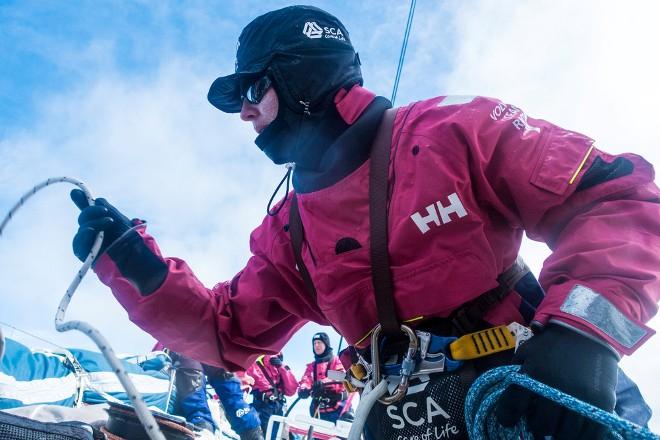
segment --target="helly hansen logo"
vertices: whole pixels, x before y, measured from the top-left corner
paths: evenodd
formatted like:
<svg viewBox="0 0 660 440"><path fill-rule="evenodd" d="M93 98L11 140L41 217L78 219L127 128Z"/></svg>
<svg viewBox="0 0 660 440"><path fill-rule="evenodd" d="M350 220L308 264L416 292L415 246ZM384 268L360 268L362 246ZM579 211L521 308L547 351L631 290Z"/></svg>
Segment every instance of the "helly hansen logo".
<svg viewBox="0 0 660 440"><path fill-rule="evenodd" d="M424 216L421 212L416 212L410 216L410 217L423 235L430 230L430 224L434 224L437 226L451 222L450 214L456 214L458 218L466 217L467 213L461 201L456 193L453 193L448 196L449 205L444 206L440 200L430 205L425 208L426 213Z"/></svg>

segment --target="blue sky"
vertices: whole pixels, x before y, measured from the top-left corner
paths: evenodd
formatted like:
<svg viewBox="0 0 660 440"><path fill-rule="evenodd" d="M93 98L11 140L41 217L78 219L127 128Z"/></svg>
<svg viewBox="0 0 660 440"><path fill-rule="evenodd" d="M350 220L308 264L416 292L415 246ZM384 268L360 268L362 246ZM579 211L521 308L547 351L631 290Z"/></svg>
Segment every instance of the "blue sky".
<svg viewBox="0 0 660 440"><path fill-rule="evenodd" d="M285 1L0 1L0 211L6 212L22 193L47 177L68 175L87 182L94 196L106 197L130 216L145 218L165 254L184 258L208 286L232 277L248 259L248 233L261 222L269 196L284 172L270 163L253 144L254 132L234 115L221 114L206 102L206 91L215 77L233 70L236 41L242 27L257 15L291 3ZM443 94L477 94L494 96L525 109L529 114L590 135L607 151L637 151L657 166L660 162L657 105L660 101L659 70L654 55L659 37L660 7L654 2L635 2L633 7L612 1L477 1L446 2L419 0L398 95L398 104ZM63 345L92 346L84 336L56 334L52 324L56 306L79 264L70 250L77 212L68 199L69 188L63 185L40 192L17 216L0 240L1 320ZM308 2L333 12L344 22L361 57L366 87L390 97L408 10L408 2L371 0L359 2L330 1ZM69 317L90 321L105 334L119 353L148 351L153 341L131 324L105 287L90 275L72 301ZM637 355L623 361L628 372L639 381L654 409L660 412L658 337L654 337ZM298 375L311 354L310 339L315 327L305 328L284 351ZM537 272L548 252L543 245L527 242L521 252Z"/></svg>
<svg viewBox="0 0 660 440"><path fill-rule="evenodd" d="M204 2L166 2L104 1L100 2L8 1L0 4L0 48L4 57L0 72L0 117L8 123L2 128L29 127L38 114L39 100L45 95L63 93L83 87L99 75L114 74L146 81L160 69L170 56L184 56L222 72L231 67L237 37L243 25L256 15L290 3L280 1L262 2L228 1ZM375 2L343 2L321 1L313 4L340 15L356 40L367 40L367 45L377 45L379 61L390 73L388 82L392 81L407 13L405 4L389 6L387 20L393 24L387 37L398 44L380 44L369 41L369 29L360 18L367 16L373 21L386 14L384 8L374 8ZM420 4L420 13L432 5Z"/></svg>

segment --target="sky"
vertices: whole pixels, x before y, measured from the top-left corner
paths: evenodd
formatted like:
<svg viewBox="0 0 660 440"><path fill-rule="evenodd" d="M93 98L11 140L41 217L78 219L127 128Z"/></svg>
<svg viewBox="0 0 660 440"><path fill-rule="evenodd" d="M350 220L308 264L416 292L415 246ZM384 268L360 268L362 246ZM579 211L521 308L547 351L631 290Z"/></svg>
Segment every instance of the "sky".
<svg viewBox="0 0 660 440"><path fill-rule="evenodd" d="M232 277L247 262L249 232L261 223L268 200L285 170L272 164L254 145L253 129L236 116L220 113L205 100L208 87L216 77L233 72L236 43L241 28L257 15L292 3L280 1L0 1L0 215L4 215L23 193L48 177L69 176L86 182L94 197L105 197L130 217L145 218L165 255L184 258L208 287ZM464 1L418 0L396 104L448 94L492 96L522 108L527 114L591 136L608 153L636 152L658 167L660 160L657 104L660 100L657 45L660 40L660 4L653 1ZM62 346L94 347L83 334L57 334L53 323L56 307L80 264L71 251L71 240L77 228L77 210L67 197L71 186L60 184L41 191L22 208L0 239L0 321ZM341 18L362 61L366 88L390 98L409 6L407 1L370 0L362 1L309 1ZM107 337L117 352L137 353L149 350L154 340L132 324L106 287L90 274L74 296L67 318L89 321ZM660 386L655 373L660 369L660 337L656 336L621 365L639 384L651 407L660 414ZM311 324L299 332L284 349L285 358L299 378L311 357L311 335L320 328ZM521 253L537 274L549 252L544 244L525 241ZM18 331L3 326L6 336L24 338ZM660 432L657 415L650 426ZM660 329L657 317L649 326ZM332 332L335 349L340 338Z"/></svg>

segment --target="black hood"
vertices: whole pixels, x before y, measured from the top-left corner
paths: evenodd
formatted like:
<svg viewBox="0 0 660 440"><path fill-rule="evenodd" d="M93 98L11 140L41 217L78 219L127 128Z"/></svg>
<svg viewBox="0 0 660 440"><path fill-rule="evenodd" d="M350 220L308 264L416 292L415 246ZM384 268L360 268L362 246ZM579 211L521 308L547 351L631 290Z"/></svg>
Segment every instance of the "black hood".
<svg viewBox="0 0 660 440"><path fill-rule="evenodd" d="M352 51L326 52L320 53L311 53L303 55L287 55L275 57L266 72L270 76L278 98L279 108L276 119L256 138L255 143L276 164L295 162L297 166L315 170L318 164L315 159L322 155L325 150L348 126L337 112L333 100L338 91L343 88L350 89L353 85L362 83L359 65L356 54Z"/></svg>
<svg viewBox="0 0 660 440"><path fill-rule="evenodd" d="M297 169L319 170L320 162L328 147L350 126L343 121L332 102L326 108L307 115L291 111L288 107L280 107L276 119L259 134L255 140L256 145L276 164L295 163Z"/></svg>

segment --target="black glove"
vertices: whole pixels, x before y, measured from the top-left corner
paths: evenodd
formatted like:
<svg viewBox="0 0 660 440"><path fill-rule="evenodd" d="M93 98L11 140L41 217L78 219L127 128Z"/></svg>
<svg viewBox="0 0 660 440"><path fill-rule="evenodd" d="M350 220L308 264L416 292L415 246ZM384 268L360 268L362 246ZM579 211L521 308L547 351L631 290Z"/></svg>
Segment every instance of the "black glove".
<svg viewBox="0 0 660 440"><path fill-rule="evenodd" d="M325 388L322 392L321 394L322 398L327 399L329 403L329 404L333 405L343 400L345 400L344 397L344 393L335 391L335 390L329 388Z"/></svg>
<svg viewBox="0 0 660 440"><path fill-rule="evenodd" d="M78 220L80 226L73 240L73 252L83 262L87 257L98 232L103 230L105 234L97 259L107 250L109 256L116 265L122 275L136 286L142 296L148 296L161 286L168 274L168 267L162 258L154 254L148 247L140 235L135 231L126 232L133 226L131 221L103 198L96 199L94 207L89 205L83 192L76 188L71 193L71 198L81 210Z"/></svg>
<svg viewBox="0 0 660 440"><path fill-rule="evenodd" d="M277 368L281 367L283 365L283 361L277 356L272 356L271 358L270 356L269 362L271 365Z"/></svg>
<svg viewBox="0 0 660 440"><path fill-rule="evenodd" d="M82 261L86 259L91 249L97 235L100 231L104 231L104 237L103 242L97 257L103 254L107 247L115 241L124 233L133 226L131 221L103 198L95 199L95 205L90 206L83 191L79 189L73 189L70 194L71 199L81 211L78 220L79 228L73 240L73 251L76 257Z"/></svg>
<svg viewBox="0 0 660 440"><path fill-rule="evenodd" d="M210 384L215 388L214 383L221 383L232 380L236 378L235 374L226 370L227 369L212 366L204 364L202 364L204 374L206 375Z"/></svg>
<svg viewBox="0 0 660 440"><path fill-rule="evenodd" d="M551 324L521 346L514 357L514 362L521 364L520 371L543 383L609 412L613 411L615 404L615 389L617 381L617 357L608 347L565 327ZM517 385L511 385L501 396L496 411L496 416L501 424L508 427L515 425L522 416L526 416L529 428L536 437L549 436L560 440L577 439L600 439L608 432L604 426L575 413L570 410Z"/></svg>
<svg viewBox="0 0 660 440"><path fill-rule="evenodd" d="M298 391L298 395L300 399L306 399L310 397L310 389L306 388L300 388Z"/></svg>
<svg viewBox="0 0 660 440"><path fill-rule="evenodd" d="M312 386L311 393L312 397L321 397L324 391L324 386L322 382L320 381L315 381Z"/></svg>

